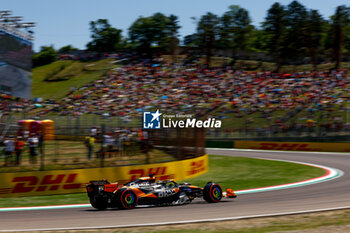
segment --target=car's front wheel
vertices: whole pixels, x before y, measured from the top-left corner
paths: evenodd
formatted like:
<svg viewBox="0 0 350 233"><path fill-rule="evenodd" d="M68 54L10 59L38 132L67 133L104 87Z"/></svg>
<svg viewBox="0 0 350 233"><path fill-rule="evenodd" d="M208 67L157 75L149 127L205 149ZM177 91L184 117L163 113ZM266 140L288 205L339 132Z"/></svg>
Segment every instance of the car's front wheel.
<svg viewBox="0 0 350 233"><path fill-rule="evenodd" d="M219 184L211 183L207 183L207 184L204 188L203 192L203 196L204 200L205 200L210 203L214 203L219 202L222 198L222 189L220 185Z"/></svg>

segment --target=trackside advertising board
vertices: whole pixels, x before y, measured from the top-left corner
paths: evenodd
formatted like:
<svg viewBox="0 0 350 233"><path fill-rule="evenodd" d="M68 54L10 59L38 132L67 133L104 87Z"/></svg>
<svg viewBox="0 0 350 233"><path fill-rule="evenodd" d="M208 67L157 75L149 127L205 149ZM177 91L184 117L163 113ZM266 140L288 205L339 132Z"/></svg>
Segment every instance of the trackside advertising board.
<svg viewBox="0 0 350 233"><path fill-rule="evenodd" d="M284 142L264 141L234 141L235 148L244 149L248 149L269 150L273 150L296 151L310 151L331 152L350 152L350 143L323 143L301 142Z"/></svg>
<svg viewBox="0 0 350 233"><path fill-rule="evenodd" d="M97 180L106 179L112 182L117 182L124 183L153 173L158 179L162 180L169 179L182 180L198 176L207 172L208 170L208 155L204 155L193 159L163 163L144 165L86 169L64 170L34 172L8 173L0 174L0 197L35 196L42 195L61 194L85 192L85 185L91 180Z"/></svg>

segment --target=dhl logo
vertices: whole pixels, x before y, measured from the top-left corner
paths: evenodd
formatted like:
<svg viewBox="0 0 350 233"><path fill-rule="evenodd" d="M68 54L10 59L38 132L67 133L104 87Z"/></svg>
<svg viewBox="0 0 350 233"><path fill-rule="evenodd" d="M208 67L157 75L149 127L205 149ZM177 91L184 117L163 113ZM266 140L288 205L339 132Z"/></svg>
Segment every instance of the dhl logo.
<svg viewBox="0 0 350 233"><path fill-rule="evenodd" d="M161 167L157 167L146 169L133 169L129 170L128 175L131 175L130 180L134 180L138 178L148 176L149 174L153 174L155 176L160 180L173 179L175 178L175 174L166 174L167 172L167 166L163 166Z"/></svg>
<svg viewBox="0 0 350 233"><path fill-rule="evenodd" d="M78 174L74 173L72 174L45 175L43 178L36 176L31 176L13 177L12 182L16 184L10 193L21 193L34 192L53 191L61 189L67 190L78 189L82 188L84 184L78 183L74 183L75 180Z"/></svg>
<svg viewBox="0 0 350 233"><path fill-rule="evenodd" d="M305 143L259 143L258 145L260 146L251 149L271 150L283 150L300 151L321 151L321 149L319 148L311 148L310 149L309 144Z"/></svg>
<svg viewBox="0 0 350 233"><path fill-rule="evenodd" d="M205 165L204 160L200 160L196 162L192 162L191 165L191 170L187 172L187 175L192 175L196 174L205 170Z"/></svg>

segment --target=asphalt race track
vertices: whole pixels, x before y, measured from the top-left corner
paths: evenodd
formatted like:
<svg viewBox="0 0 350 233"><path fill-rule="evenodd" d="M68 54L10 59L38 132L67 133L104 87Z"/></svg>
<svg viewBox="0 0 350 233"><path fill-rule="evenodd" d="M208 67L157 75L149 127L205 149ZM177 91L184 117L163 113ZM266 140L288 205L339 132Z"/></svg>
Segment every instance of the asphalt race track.
<svg viewBox="0 0 350 233"><path fill-rule="evenodd" d="M223 150L207 149L208 154L216 154L234 156L279 159L317 164L339 169L343 171L344 175L339 178L329 181L295 188L240 195L235 199L231 200L225 200L219 203L211 204L201 200L196 201L188 205L178 206L156 207L138 208L131 210L116 210L96 211L93 207L83 208L58 209L46 210L32 210L20 211L0 212L0 231L38 230L51 229L73 229L102 228L141 225L151 225L168 223L192 221L199 221L215 219L230 219L260 215L272 215L282 213L317 210L321 209L334 208L350 207L350 153L308 153L304 152L296 153L291 152L245 151Z"/></svg>

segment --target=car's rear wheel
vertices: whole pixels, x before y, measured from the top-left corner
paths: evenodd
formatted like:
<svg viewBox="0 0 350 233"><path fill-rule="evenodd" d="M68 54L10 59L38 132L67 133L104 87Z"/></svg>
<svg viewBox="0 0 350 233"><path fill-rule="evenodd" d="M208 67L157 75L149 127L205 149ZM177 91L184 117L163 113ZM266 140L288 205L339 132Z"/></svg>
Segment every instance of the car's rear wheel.
<svg viewBox="0 0 350 233"><path fill-rule="evenodd" d="M203 192L203 196L204 200L205 200L210 203L214 203L219 202L222 198L222 189L220 185L219 184L211 183L207 183L207 184L204 188Z"/></svg>
<svg viewBox="0 0 350 233"><path fill-rule="evenodd" d="M129 189L125 189L121 190L118 190L117 195L117 205L119 209L134 209L137 204L137 200L138 202L137 196L133 190Z"/></svg>
<svg viewBox="0 0 350 233"><path fill-rule="evenodd" d="M104 210L106 209L108 205L107 200L101 197L90 197L90 202L93 207L99 210Z"/></svg>

